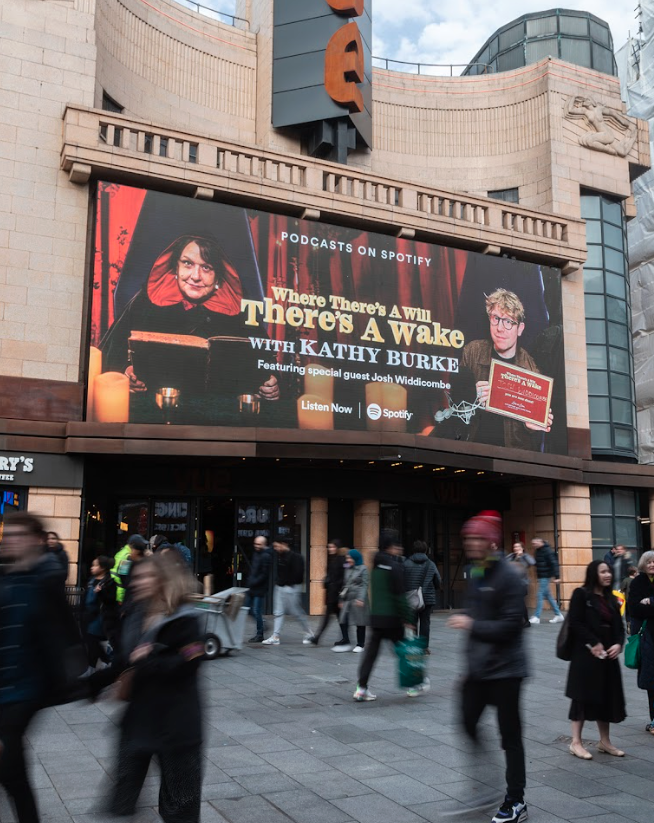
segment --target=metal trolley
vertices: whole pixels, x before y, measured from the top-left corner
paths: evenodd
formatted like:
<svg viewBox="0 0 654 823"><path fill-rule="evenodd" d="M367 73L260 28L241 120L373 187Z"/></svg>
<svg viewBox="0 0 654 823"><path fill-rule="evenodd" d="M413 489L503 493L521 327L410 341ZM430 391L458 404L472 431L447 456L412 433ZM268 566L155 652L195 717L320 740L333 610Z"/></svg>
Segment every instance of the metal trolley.
<svg viewBox="0 0 654 823"><path fill-rule="evenodd" d="M209 659L214 659L222 654L227 655L234 649L242 650L246 619L250 608L244 604L248 589L233 587L224 591L205 597L196 603L202 634L204 639L205 657Z"/></svg>

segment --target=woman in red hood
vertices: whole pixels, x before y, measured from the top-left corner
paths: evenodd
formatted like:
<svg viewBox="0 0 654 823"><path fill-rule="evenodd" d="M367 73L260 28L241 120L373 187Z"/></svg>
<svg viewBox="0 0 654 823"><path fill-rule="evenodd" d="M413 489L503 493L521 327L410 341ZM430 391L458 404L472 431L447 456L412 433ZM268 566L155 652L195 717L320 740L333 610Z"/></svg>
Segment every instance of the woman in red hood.
<svg viewBox="0 0 654 823"><path fill-rule="evenodd" d="M101 343L106 370L125 372L130 380L130 387L133 392L145 392L148 387L138 378L128 360L128 340L133 331L156 332L203 337L249 337L240 312L242 293L240 278L218 244L207 238L189 235L183 235L173 242L160 256L154 264L146 284L131 300L120 317L109 330ZM271 376L258 389L261 399L276 401L279 397L279 386L275 377Z"/></svg>

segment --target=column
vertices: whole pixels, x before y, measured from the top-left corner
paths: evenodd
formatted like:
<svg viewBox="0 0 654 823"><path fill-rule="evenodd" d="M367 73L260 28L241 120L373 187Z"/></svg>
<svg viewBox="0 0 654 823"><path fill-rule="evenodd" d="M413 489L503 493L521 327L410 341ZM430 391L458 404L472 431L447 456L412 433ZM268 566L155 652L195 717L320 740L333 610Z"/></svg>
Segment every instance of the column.
<svg viewBox="0 0 654 823"><path fill-rule="evenodd" d="M310 502L310 544L309 593L309 610L312 615L321 614L325 607L325 592L323 583L326 573L327 562L328 522L328 500L324 498L312 498Z"/></svg>
<svg viewBox="0 0 654 823"><path fill-rule="evenodd" d="M559 560L561 567L561 597L565 608L574 589L583 584L587 565L593 558L590 507L590 492L589 485L559 482L557 508L559 532Z"/></svg>
<svg viewBox="0 0 654 823"><path fill-rule="evenodd" d="M650 524L649 528L650 532L650 545L654 547L654 491L649 491L649 514Z"/></svg>
<svg viewBox="0 0 654 823"><path fill-rule="evenodd" d="M380 512L379 500L357 500L354 504L354 547L362 553L364 561L370 568L372 564L372 559L379 546L379 537L380 527L379 522Z"/></svg>
<svg viewBox="0 0 654 823"><path fill-rule="evenodd" d="M34 487L29 489L28 502L28 508L30 512L42 518L46 531L56 531L68 555L70 563L67 585L78 585L78 577L81 506L82 489L62 489Z"/></svg>

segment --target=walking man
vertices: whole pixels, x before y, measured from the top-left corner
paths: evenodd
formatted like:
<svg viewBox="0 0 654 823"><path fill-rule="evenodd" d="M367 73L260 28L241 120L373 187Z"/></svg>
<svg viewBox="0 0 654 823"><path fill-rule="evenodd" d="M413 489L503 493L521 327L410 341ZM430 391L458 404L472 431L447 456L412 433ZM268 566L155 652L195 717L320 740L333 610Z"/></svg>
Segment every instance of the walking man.
<svg viewBox="0 0 654 823"><path fill-rule="evenodd" d="M470 565L466 613L452 616L447 623L451 627L468 633L466 653L467 670L462 692L462 713L465 732L473 740L477 740L477 725L487 705L496 706L502 746L506 761L506 797L493 819L493 823L527 820L527 807L524 800L526 777L519 700L523 680L529 673L523 642L523 607L524 587L520 578L502 557L493 551L493 546L501 543L501 527L496 518L481 513L466 522L462 530L463 546Z"/></svg>
<svg viewBox="0 0 654 823"><path fill-rule="evenodd" d="M256 623L256 633L248 642L257 643L264 642L264 628L263 609L266 595L268 591L269 582L272 565L272 554L267 545L266 537L260 535L254 538L253 546L254 550L250 574L248 582L251 608L251 613Z"/></svg>
<svg viewBox="0 0 654 823"><path fill-rule="evenodd" d="M291 550L289 538L279 537L273 544L277 559L277 575L273 603L274 623L273 634L263 641L263 645L280 645L280 634L284 623L285 615L295 616L305 631L303 642L306 646L311 644L314 636L306 614L303 609L300 602L302 587L304 580L304 560L300 554Z"/></svg>
<svg viewBox="0 0 654 823"><path fill-rule="evenodd" d="M554 617L548 621L554 623L564 622L564 618L559 607L550 590L550 579L556 584L560 583L558 558L549 544L540 537L535 537L532 541L532 546L535 550L534 557L536 563L537 585L537 597L535 613L530 619L530 624L540 624L540 617L543 605L543 600L546 599L554 612Z"/></svg>

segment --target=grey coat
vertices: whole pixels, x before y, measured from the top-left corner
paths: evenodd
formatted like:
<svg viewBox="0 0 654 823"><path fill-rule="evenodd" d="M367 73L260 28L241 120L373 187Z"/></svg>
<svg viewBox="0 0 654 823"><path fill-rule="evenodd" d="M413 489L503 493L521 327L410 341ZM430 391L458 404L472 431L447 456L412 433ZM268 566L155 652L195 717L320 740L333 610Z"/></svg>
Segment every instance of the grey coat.
<svg viewBox="0 0 654 823"><path fill-rule="evenodd" d="M344 580L344 586L342 592L342 600L343 604L338 621L343 624L350 624L358 626L363 626L368 624L367 594L369 581L369 573L367 567L364 564L345 569ZM364 601L364 606L355 605L356 600Z"/></svg>

